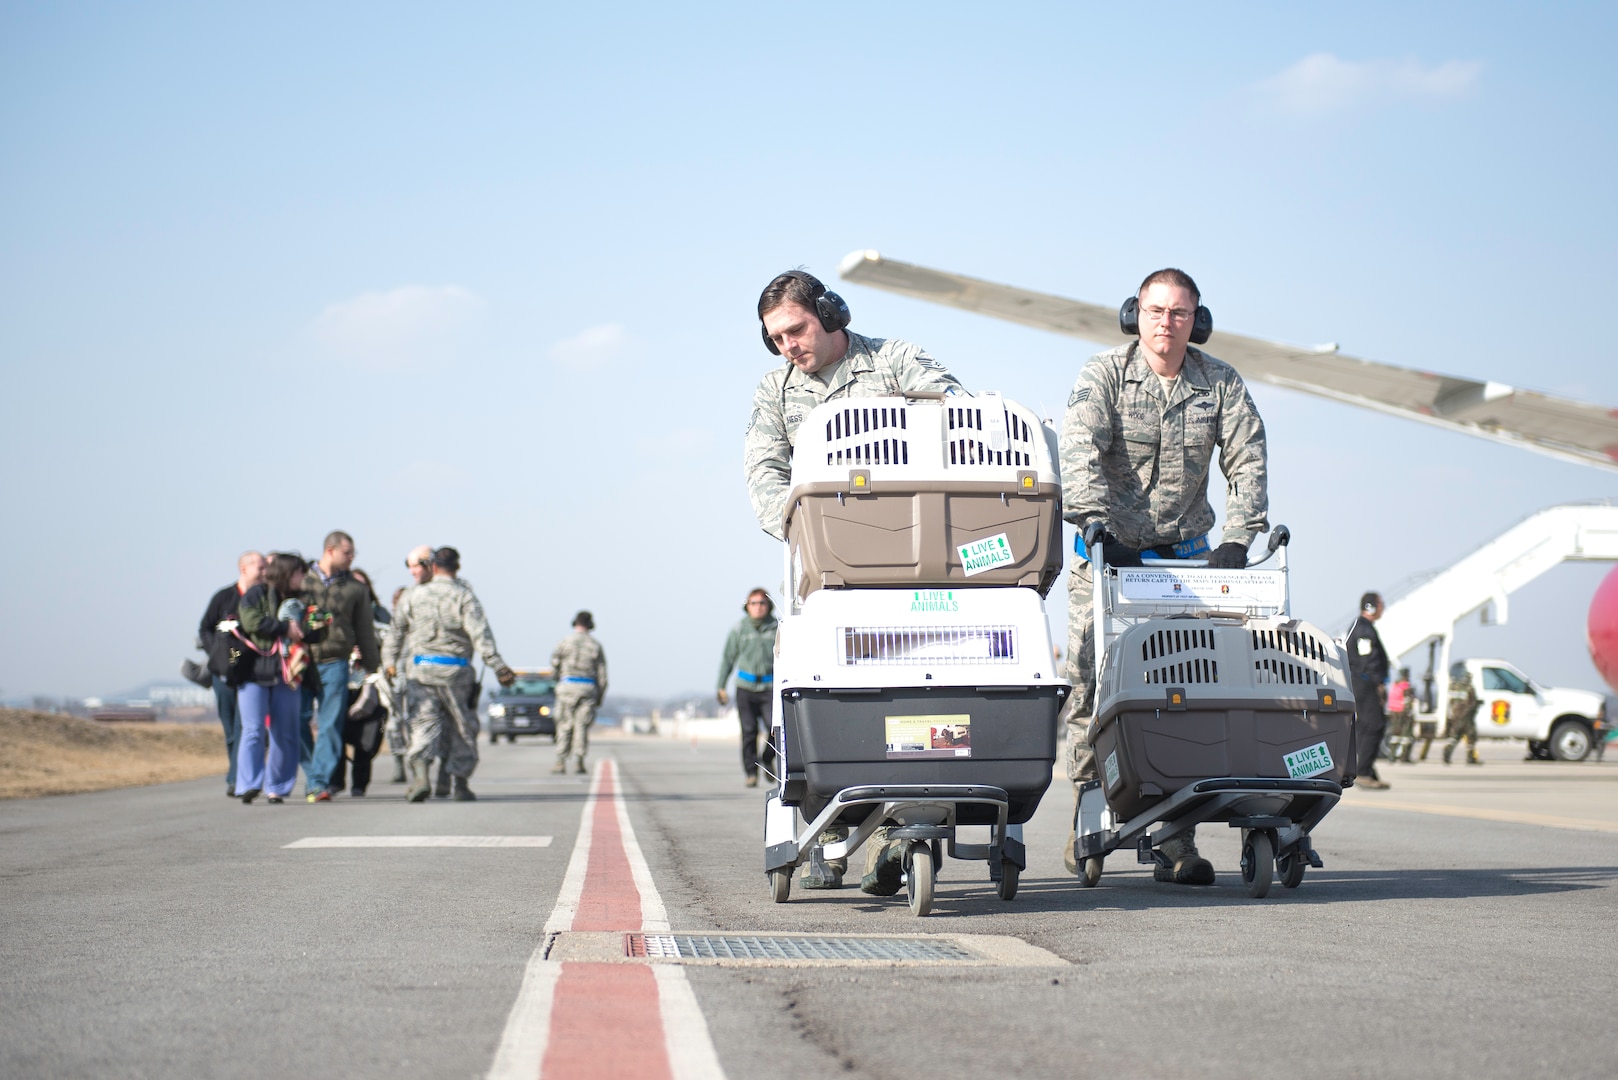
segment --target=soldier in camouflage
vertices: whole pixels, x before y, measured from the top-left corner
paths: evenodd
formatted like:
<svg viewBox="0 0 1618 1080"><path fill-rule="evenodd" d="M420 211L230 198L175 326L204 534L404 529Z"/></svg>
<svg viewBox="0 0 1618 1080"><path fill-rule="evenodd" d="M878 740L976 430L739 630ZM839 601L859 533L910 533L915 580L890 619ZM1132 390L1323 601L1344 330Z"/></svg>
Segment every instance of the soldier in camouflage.
<svg viewBox="0 0 1618 1080"><path fill-rule="evenodd" d="M1476 716L1481 706L1470 672L1462 662L1451 666L1447 706L1447 729L1448 741L1442 752L1443 764L1450 765L1457 746L1464 740L1467 745L1467 760L1469 764L1482 765L1477 752Z"/></svg>
<svg viewBox="0 0 1618 1080"><path fill-rule="evenodd" d="M451 740L447 766L453 779L453 798L459 802L476 799L467 783L477 764L478 722L474 705L476 685L471 666L474 649L495 672L500 685L511 685L516 675L499 654L481 605L469 586L457 578L459 559L457 550L445 546L433 552L433 579L406 591L399 600L383 661L389 678L404 673L404 700L411 730L407 760L414 783L406 794L410 802L424 802L432 792L427 769L446 729Z"/></svg>
<svg viewBox="0 0 1618 1080"><path fill-rule="evenodd" d="M573 757L575 773L587 773L585 758L588 748L589 731L607 689L607 670L603 648L591 635L594 625L592 613L586 610L577 613L573 622L573 632L555 648L551 662L556 684L556 740L558 755L552 773L565 773L569 756Z"/></svg>
<svg viewBox="0 0 1618 1080"><path fill-rule="evenodd" d="M744 465L750 498L761 527L771 536L784 541L793 444L798 427L813 408L830 400L900 395L905 393L964 394L962 386L941 364L916 345L896 339L871 338L848 330L851 315L845 302L809 273L790 270L771 281L759 298L757 309L765 348L786 361L768 372L758 385L745 438ZM902 884L903 844L889 842L883 827L866 842L867 862L861 890L874 895L895 895ZM806 888L839 888L847 866L846 859L823 860L818 851L805 865L801 885ZM847 829L838 827L821 834L821 844L847 839Z"/></svg>
<svg viewBox="0 0 1618 1080"><path fill-rule="evenodd" d="M1166 269L1150 274L1121 314L1121 324L1141 340L1095 355L1083 368L1068 401L1059 445L1065 518L1083 532L1092 522L1102 524L1105 560L1112 565L1139 565L1143 550L1178 559L1206 554L1210 567L1245 567L1247 550L1255 536L1268 528L1265 429L1242 379L1231 366L1189 345L1195 326L1211 326L1192 278L1177 269ZM1066 676L1074 687L1066 707L1068 775L1076 787L1097 775L1088 736L1096 694L1092 567L1082 560L1070 569ZM1187 884L1213 884L1214 868L1195 851L1194 830L1162 845L1170 866L1158 866L1157 879ZM1206 491L1216 451L1227 486L1225 522L1218 547L1210 551L1207 536L1216 519ZM1068 870L1077 873L1071 833L1064 856Z"/></svg>
<svg viewBox="0 0 1618 1080"><path fill-rule="evenodd" d="M787 361L768 372L758 385L745 438L744 461L750 500L763 530L777 539L785 539L783 521L790 484L792 445L799 424L815 406L834 399L898 395L909 392L964 393L958 381L920 347L897 339L870 338L847 330L849 314L846 304L810 274L794 271L777 276L763 292L758 307L766 348Z"/></svg>

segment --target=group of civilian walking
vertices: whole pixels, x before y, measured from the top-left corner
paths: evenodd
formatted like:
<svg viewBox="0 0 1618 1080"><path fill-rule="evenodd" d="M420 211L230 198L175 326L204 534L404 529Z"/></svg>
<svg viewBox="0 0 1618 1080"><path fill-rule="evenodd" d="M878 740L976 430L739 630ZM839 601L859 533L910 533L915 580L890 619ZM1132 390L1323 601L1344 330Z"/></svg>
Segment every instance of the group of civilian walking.
<svg viewBox="0 0 1618 1080"><path fill-rule="evenodd" d="M477 763L476 681L470 669L474 646L504 686L515 676L500 657L475 595L457 577L460 555L452 548L417 547L405 560L417 585L394 592L392 612L380 604L367 574L353 568L355 545L350 535L336 530L326 536L320 558L309 563L294 553L244 553L238 561L238 579L215 593L198 627L230 755L226 794L249 804L262 794L275 805L290 797L302 767L307 802L326 802L346 786L346 744L353 747L351 795L363 797L370 782L371 762L386 732L395 757L395 782L405 782L406 765L416 778L410 801L427 799L430 761L439 759L439 793L464 801L475 797L466 783Z"/></svg>

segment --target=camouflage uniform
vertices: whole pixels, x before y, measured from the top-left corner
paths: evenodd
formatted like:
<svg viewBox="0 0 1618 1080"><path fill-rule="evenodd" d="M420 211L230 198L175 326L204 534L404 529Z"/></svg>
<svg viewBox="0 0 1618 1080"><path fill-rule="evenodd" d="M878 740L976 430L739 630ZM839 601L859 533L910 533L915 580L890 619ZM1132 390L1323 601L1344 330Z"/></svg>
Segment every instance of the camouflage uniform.
<svg viewBox="0 0 1618 1080"><path fill-rule="evenodd" d="M575 759L577 771L583 772L590 728L594 722L596 710L604 696L607 686L607 671L603 648L588 631L576 630L555 648L551 662L556 681L556 741L558 750L557 771L562 771L570 755Z"/></svg>
<svg viewBox="0 0 1618 1080"><path fill-rule="evenodd" d="M767 372L755 391L753 408L745 438L745 473L753 509L765 532L784 540L783 521L790 484L792 445L798 426L813 408L833 399L899 395L913 391L964 393L958 381L920 347L900 340L871 338L846 330L850 343L845 358L813 374L805 374L788 362Z"/></svg>
<svg viewBox="0 0 1618 1080"><path fill-rule="evenodd" d="M1468 762L1475 764L1481 763L1476 750L1477 737L1475 720L1481 704L1473 683L1470 671L1463 668L1457 675L1450 677L1447 708L1447 733L1449 740L1443 751L1442 759L1445 764L1449 764L1457 745L1464 740L1467 744Z"/></svg>
<svg viewBox="0 0 1618 1080"><path fill-rule="evenodd" d="M1216 446L1221 473L1228 479L1226 521L1220 542L1248 544L1267 527L1267 452L1264 426L1240 376L1231 366L1191 346L1166 401L1161 381L1140 354L1136 342L1095 355L1082 370L1068 402L1059 444L1065 519L1082 530L1094 520L1103 523L1120 544L1140 550L1200 537L1211 529L1216 517L1206 494ZM1070 568L1066 675L1074 689L1066 709L1068 737L1067 772L1074 783L1096 777L1092 750L1086 740L1095 698L1093 579L1087 560Z"/></svg>
<svg viewBox="0 0 1618 1080"><path fill-rule="evenodd" d="M476 741L479 725L472 703L475 681L470 662L475 649L489 667L501 673L510 669L498 652L480 602L467 584L452 577L440 576L401 595L382 664L395 667L404 678L404 703L410 726L408 761L422 766L439 752L440 737L447 732L450 744L446 765L453 777L470 778L479 758Z"/></svg>
<svg viewBox="0 0 1618 1080"><path fill-rule="evenodd" d="M966 393L959 382L921 347L898 339L879 339L845 331L850 342L844 358L813 374L805 374L788 361L766 373L755 391L754 404L745 438L744 465L751 503L762 528L771 536L784 540L784 518L790 486L792 448L797 428L815 406L841 398L897 396L907 392ZM885 827L868 840L865 881L887 896L897 891L898 873L895 860L903 846L887 842ZM804 882L809 888L825 885L813 869L820 860L818 851L814 860L804 864ZM822 834L821 844L845 840L847 828L836 827ZM823 863L839 880L847 869L846 858ZM884 881L875 886L879 868Z"/></svg>

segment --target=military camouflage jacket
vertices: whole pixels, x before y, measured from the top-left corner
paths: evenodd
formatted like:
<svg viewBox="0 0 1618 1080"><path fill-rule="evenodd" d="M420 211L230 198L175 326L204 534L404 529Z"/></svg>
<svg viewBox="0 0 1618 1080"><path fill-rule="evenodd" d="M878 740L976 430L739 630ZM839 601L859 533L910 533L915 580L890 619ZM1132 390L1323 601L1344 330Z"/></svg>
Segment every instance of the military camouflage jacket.
<svg viewBox="0 0 1618 1080"><path fill-rule="evenodd" d="M1480 700L1477 694L1469 670L1459 678L1451 678L1449 685L1446 718L1449 722L1463 722L1474 717L1480 706Z"/></svg>
<svg viewBox="0 0 1618 1080"><path fill-rule="evenodd" d="M848 331L849 349L843 360L808 376L787 361L765 375L755 391L754 404L745 439L745 473L752 505L763 530L778 539L784 539L783 518L790 486L792 445L798 426L813 408L832 399L897 395L917 391L965 393L960 384L941 364L916 345L896 339L870 338Z"/></svg>
<svg viewBox="0 0 1618 1080"><path fill-rule="evenodd" d="M1221 539L1210 543L1236 542L1247 545L1267 527L1267 453L1264 426L1240 376L1229 365L1191 347L1166 401L1161 383L1134 342L1094 356L1082 370L1068 402L1059 444L1065 519L1082 528L1092 521L1102 521L1122 544L1141 549L1205 535L1216 519L1206 493L1216 446L1228 485L1225 522Z"/></svg>
<svg viewBox="0 0 1618 1080"><path fill-rule="evenodd" d="M497 671L508 666L499 654L481 604L468 584L455 578L436 577L429 582L408 589L400 598L383 654L383 666L395 666L401 675L422 684L448 685L466 668L448 664L414 662L416 657L450 657L470 660L476 654Z"/></svg>
<svg viewBox="0 0 1618 1080"><path fill-rule="evenodd" d="M588 632L576 631L561 642L553 652L551 664L559 689L566 687L569 679L578 680L588 679L593 680L598 702L605 694L607 686L607 669L603 648ZM574 681L573 686L586 685Z"/></svg>

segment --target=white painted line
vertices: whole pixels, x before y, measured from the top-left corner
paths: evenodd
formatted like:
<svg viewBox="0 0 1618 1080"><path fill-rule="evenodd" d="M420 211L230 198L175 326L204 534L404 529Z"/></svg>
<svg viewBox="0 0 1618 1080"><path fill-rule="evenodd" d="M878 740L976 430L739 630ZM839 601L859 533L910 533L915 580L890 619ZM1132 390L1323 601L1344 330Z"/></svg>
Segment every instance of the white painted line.
<svg viewBox="0 0 1618 1080"><path fill-rule="evenodd" d="M616 815L626 856L640 900L643 933L668 933L669 929L666 911L651 876L650 871L629 820L627 805L622 796L623 787L622 774L615 769L613 789Z"/></svg>
<svg viewBox="0 0 1618 1080"><path fill-rule="evenodd" d="M544 934L560 933L571 929L584 886L593 836L593 823L594 811L602 781L602 767L600 763L591 777L575 844L554 908L544 927Z"/></svg>
<svg viewBox="0 0 1618 1080"><path fill-rule="evenodd" d="M576 840L553 910L545 925L541 939L529 959L519 993L511 1009L487 1080L538 1080L548 1042L554 991L563 964L545 959L551 935L570 930L583 889L593 833L593 816L603 774L599 763L590 781Z"/></svg>
<svg viewBox="0 0 1618 1080"><path fill-rule="evenodd" d="M434 836L378 835L374 836L339 836L307 837L282 846L285 848L542 848L551 846L552 837L539 835L442 835Z"/></svg>
<svg viewBox="0 0 1618 1080"><path fill-rule="evenodd" d="M658 984L660 1006L670 1067L674 1080L725 1080L706 1022L682 967L674 964L652 964L652 968Z"/></svg>
<svg viewBox="0 0 1618 1080"><path fill-rule="evenodd" d="M499 1047L488 1075L489 1080L538 1080L547 1046L554 990L562 968L562 963L545 959L548 939L548 934L537 946L528 963L519 993L507 1020Z"/></svg>

